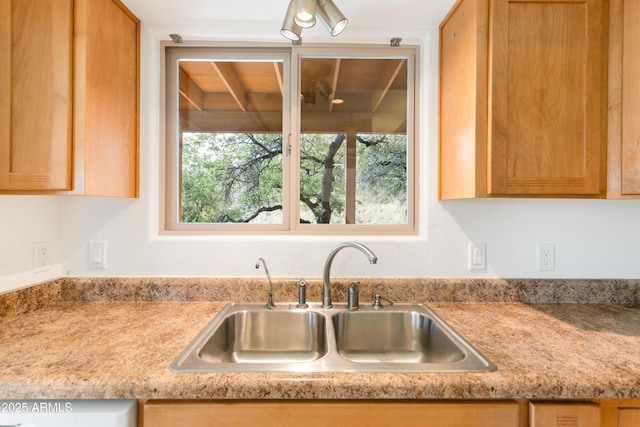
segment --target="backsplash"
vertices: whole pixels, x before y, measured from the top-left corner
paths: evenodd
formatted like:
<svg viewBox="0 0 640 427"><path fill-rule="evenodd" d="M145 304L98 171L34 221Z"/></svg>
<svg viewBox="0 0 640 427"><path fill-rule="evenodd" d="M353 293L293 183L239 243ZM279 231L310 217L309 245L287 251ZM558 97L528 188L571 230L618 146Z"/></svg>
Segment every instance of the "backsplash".
<svg viewBox="0 0 640 427"><path fill-rule="evenodd" d="M640 280L550 279L439 279L427 278L401 279L360 279L360 304L368 304L376 293L396 302L498 302L541 303L628 304L640 304ZM196 278L63 278L0 295L0 319L21 315L45 306L73 302L112 301L146 302L167 301L213 301L266 302L267 281L260 278ZM298 280L274 278L273 291L275 303L297 301ZM332 279L332 296L334 302L346 302L348 287L352 280ZM307 302L322 302L322 280L307 280Z"/></svg>

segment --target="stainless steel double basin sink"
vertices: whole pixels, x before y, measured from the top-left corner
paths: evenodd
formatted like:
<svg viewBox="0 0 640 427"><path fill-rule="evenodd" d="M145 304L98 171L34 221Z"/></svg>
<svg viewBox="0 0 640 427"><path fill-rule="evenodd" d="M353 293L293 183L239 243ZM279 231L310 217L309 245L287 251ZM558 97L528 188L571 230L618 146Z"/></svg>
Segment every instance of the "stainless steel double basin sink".
<svg viewBox="0 0 640 427"><path fill-rule="evenodd" d="M395 304L376 309L362 306L357 310L347 310L346 305L335 304L333 308L324 309L318 304L311 304L308 308L298 309L295 304L281 303L272 310L259 303L231 303L226 305L176 359L169 368L176 372L486 372L495 371L497 367L424 304Z"/></svg>

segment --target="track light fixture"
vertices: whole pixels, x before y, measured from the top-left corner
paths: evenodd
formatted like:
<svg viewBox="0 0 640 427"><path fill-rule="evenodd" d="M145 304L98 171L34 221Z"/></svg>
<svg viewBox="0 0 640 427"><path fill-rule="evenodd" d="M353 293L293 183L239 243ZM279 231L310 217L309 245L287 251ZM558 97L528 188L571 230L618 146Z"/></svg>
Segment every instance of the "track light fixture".
<svg viewBox="0 0 640 427"><path fill-rule="evenodd" d="M344 30L348 21L333 2L333 0L290 0L280 33L285 37L295 42L301 40L301 33L304 28L310 28L314 26L316 22L316 17L319 17L332 36L336 36Z"/></svg>
<svg viewBox="0 0 640 427"><path fill-rule="evenodd" d="M293 0L295 4L295 11L294 20L296 24L303 28L310 28L314 26L316 22L316 0Z"/></svg>
<svg viewBox="0 0 640 427"><path fill-rule="evenodd" d="M295 42L301 41L301 36L302 28L295 21L295 1L291 0L287 9L281 30L281 34L286 38Z"/></svg>
<svg viewBox="0 0 640 427"><path fill-rule="evenodd" d="M320 16L321 20L332 36L336 36L342 32L346 27L348 21L333 2L332 0L318 0L317 4L318 6L318 15Z"/></svg>

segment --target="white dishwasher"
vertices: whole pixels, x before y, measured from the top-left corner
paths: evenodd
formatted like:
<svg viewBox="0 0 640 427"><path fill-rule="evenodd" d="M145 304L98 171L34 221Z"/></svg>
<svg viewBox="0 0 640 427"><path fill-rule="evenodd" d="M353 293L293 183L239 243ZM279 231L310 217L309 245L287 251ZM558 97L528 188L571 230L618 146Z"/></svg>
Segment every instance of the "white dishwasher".
<svg viewBox="0 0 640 427"><path fill-rule="evenodd" d="M132 399L122 400L0 400L0 427L137 427L137 401Z"/></svg>

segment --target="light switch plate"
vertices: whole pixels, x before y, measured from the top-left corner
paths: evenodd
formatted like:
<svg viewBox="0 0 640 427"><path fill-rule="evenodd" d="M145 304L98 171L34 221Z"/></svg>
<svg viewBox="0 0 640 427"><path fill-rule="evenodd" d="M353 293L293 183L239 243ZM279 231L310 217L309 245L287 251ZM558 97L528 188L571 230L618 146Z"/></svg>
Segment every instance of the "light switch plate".
<svg viewBox="0 0 640 427"><path fill-rule="evenodd" d="M107 245L105 241L96 241L94 242L89 242L88 265L89 269L107 269Z"/></svg>
<svg viewBox="0 0 640 427"><path fill-rule="evenodd" d="M486 243L476 243L470 242L468 246L468 270L473 271L486 270Z"/></svg>

